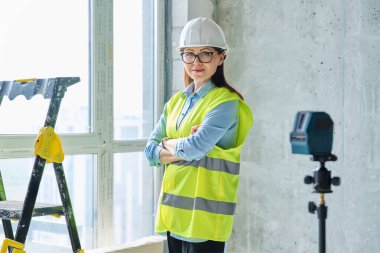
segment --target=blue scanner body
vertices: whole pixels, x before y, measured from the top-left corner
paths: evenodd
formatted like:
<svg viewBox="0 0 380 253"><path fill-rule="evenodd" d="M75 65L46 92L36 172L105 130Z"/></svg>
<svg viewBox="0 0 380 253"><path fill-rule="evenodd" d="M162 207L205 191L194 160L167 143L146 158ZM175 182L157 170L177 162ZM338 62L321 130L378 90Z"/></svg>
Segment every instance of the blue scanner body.
<svg viewBox="0 0 380 253"><path fill-rule="evenodd" d="M331 154L333 139L333 121L327 113L323 112L301 111L297 112L294 123L292 132L290 134L290 138L292 153L297 154L308 154L316 156L325 156Z"/></svg>

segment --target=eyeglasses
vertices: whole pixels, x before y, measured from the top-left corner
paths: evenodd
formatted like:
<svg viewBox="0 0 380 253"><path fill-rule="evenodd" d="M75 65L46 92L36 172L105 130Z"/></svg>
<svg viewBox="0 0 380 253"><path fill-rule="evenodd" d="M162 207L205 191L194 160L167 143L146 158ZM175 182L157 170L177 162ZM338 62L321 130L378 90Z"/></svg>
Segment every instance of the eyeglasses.
<svg viewBox="0 0 380 253"><path fill-rule="evenodd" d="M181 55L183 62L187 64L191 64L195 62L195 61L198 56L198 60L202 63L207 63L211 62L213 55L213 54L217 52L202 52L198 54L195 54L191 52L183 52L185 53L181 53Z"/></svg>

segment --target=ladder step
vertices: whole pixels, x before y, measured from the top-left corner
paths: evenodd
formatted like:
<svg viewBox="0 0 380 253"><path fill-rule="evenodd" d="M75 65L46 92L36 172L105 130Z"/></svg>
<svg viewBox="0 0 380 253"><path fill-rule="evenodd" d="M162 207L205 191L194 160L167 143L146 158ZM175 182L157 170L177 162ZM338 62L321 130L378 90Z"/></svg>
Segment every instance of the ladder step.
<svg viewBox="0 0 380 253"><path fill-rule="evenodd" d="M0 219L14 219L19 220L21 217L23 205L23 201L0 201ZM36 216L57 215L64 215L64 210L62 206L60 205L41 203L36 202L35 205L32 217Z"/></svg>

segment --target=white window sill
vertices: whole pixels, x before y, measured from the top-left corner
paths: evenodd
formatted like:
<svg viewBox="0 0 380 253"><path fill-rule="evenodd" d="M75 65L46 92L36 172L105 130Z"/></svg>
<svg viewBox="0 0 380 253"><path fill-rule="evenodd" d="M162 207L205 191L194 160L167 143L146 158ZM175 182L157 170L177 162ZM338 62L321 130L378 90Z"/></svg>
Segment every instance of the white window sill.
<svg viewBox="0 0 380 253"><path fill-rule="evenodd" d="M152 236L148 237L142 238L133 242L122 245L115 246L86 251L84 252L89 253L163 253L164 251L164 244L166 240L166 237L160 236Z"/></svg>

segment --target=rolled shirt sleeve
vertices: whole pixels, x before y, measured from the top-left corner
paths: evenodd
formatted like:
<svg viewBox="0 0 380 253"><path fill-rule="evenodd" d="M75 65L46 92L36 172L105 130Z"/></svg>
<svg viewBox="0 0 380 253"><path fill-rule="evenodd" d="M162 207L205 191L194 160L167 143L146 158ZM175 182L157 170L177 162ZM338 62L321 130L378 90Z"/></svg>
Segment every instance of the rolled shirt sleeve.
<svg viewBox="0 0 380 253"><path fill-rule="evenodd" d="M236 145L236 139L238 116L239 104L239 100L234 100L225 102L219 105L207 114L196 133L185 138L178 139L175 151L175 155L180 158L187 161L195 160L199 160L208 154L213 148L216 145L222 148L230 148Z"/></svg>
<svg viewBox="0 0 380 253"><path fill-rule="evenodd" d="M149 162L150 166L157 166L161 167L162 165L160 162L160 153L162 149L163 148L159 146L159 144L164 137L166 137L166 104L163 110L163 112L159 120L150 136L144 151L147 158Z"/></svg>

